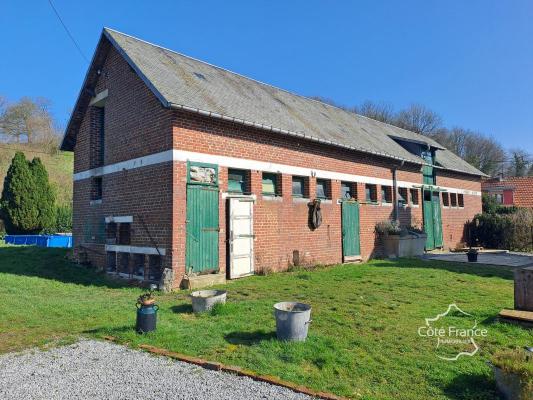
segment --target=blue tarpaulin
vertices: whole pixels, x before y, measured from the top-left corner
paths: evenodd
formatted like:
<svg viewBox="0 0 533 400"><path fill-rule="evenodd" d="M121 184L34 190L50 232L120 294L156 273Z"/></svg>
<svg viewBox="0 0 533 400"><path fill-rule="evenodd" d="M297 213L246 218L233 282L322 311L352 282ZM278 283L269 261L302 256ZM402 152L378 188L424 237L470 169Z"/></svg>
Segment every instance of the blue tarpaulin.
<svg viewBox="0 0 533 400"><path fill-rule="evenodd" d="M72 235L6 235L4 239L6 244L21 245L35 245L41 247L72 248Z"/></svg>

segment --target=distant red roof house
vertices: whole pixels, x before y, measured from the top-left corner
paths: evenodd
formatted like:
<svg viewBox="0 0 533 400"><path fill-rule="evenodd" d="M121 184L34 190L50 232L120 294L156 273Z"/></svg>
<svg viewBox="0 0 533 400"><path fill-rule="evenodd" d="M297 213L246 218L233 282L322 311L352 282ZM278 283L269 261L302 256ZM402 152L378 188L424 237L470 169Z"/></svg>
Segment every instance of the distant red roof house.
<svg viewBox="0 0 533 400"><path fill-rule="evenodd" d="M512 177L503 179L499 178L488 179L482 181L482 192L493 196L500 204L504 205L533 208L533 177Z"/></svg>

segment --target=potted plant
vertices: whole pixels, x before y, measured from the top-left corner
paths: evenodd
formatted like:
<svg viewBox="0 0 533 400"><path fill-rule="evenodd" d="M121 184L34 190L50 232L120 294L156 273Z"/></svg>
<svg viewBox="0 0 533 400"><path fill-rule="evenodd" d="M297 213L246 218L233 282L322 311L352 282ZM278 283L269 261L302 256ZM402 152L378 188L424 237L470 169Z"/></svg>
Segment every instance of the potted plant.
<svg viewBox="0 0 533 400"><path fill-rule="evenodd" d="M141 305L142 306L150 306L154 304L155 302L155 298L153 293L155 289L156 290L157 286L153 284L151 285L150 286L149 291L145 293L140 295L137 300L137 304Z"/></svg>
<svg viewBox="0 0 533 400"><path fill-rule="evenodd" d="M521 349L506 350L495 353L491 359L491 363L493 367L497 387L506 399L529 400L533 399L533 348L526 348L525 350Z"/></svg>
<svg viewBox="0 0 533 400"><path fill-rule="evenodd" d="M470 248L467 253L468 262L477 262L479 250L471 247Z"/></svg>

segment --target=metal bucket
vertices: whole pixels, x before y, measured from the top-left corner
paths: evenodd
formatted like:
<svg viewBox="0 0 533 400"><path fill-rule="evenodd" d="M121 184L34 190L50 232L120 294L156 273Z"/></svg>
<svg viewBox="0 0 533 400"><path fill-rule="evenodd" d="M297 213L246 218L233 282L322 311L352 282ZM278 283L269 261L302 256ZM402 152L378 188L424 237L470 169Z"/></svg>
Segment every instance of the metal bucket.
<svg viewBox="0 0 533 400"><path fill-rule="evenodd" d="M226 301L227 291L221 290L199 290L191 293L190 297L191 297L193 312L196 313L204 312L210 310L215 304L220 303L224 304Z"/></svg>
<svg viewBox="0 0 533 400"><path fill-rule="evenodd" d="M305 341L308 333L309 324L312 322L311 318L311 306L307 304L295 302L281 302L274 305L274 312L276 320L276 330L278 339L289 341Z"/></svg>
<svg viewBox="0 0 533 400"><path fill-rule="evenodd" d="M147 305L143 305L137 304L137 308L136 331L139 333L145 333L156 330L157 311L159 308L156 304Z"/></svg>

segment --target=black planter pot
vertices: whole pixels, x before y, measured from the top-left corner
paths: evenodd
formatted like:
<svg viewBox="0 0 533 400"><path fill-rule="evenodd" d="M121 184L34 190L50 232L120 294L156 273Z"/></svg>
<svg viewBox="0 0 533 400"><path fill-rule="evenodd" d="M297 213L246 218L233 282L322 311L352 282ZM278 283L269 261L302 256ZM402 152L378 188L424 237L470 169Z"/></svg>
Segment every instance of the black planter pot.
<svg viewBox="0 0 533 400"><path fill-rule="evenodd" d="M468 263L469 262L477 262L478 257L478 253L476 252L467 252Z"/></svg>

